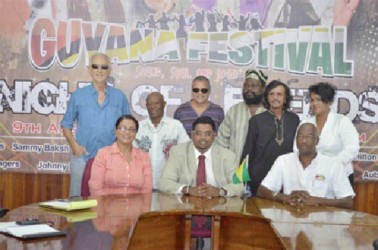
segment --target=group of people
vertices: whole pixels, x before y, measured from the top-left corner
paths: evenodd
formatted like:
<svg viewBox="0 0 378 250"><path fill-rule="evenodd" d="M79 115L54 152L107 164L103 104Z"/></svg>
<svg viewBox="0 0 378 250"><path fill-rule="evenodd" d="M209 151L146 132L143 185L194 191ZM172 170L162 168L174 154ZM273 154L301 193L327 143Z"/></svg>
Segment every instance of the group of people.
<svg viewBox="0 0 378 250"><path fill-rule="evenodd" d="M321 205L330 205L351 208L354 195L352 186L353 182L353 170L352 161L357 156L359 149L358 133L350 120L346 116L332 112L331 108L337 89L329 83L317 83L309 87L309 100L313 116L309 119L301 122L298 116L289 110L292 97L288 86L281 81L275 80L268 83L268 78L261 70L247 70L242 90L244 101L232 106L225 116L222 107L209 101L211 91L210 80L203 76L197 76L192 83L192 99L178 107L173 118L163 115L166 103L162 94L155 92L150 93L145 101L149 116L140 122L131 115L126 96L121 91L107 85L106 80L111 72L108 56L99 53L92 56L89 71L92 77L92 84L75 91L71 96L66 113L61 123L65 135L72 149L70 196L80 195L82 177L87 161L94 157L89 184L91 195L142 193L158 190L173 194L210 197L242 195L245 189L243 183L234 183L233 176L241 162L247 161L250 180L247 184L253 196L258 196L290 204ZM75 121L77 125L75 138L72 131Z"/></svg>

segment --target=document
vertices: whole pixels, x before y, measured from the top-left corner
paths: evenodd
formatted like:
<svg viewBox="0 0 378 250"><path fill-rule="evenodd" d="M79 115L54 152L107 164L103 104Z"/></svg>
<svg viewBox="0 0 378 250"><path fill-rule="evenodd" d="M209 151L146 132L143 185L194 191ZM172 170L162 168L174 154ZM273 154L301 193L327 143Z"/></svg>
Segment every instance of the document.
<svg viewBox="0 0 378 250"><path fill-rule="evenodd" d="M66 233L55 229L52 227L46 224L24 225L17 225L16 222L3 222L5 223L0 223L0 232L9 235L19 238L26 239L40 238L47 237L64 236L67 234Z"/></svg>
<svg viewBox="0 0 378 250"><path fill-rule="evenodd" d="M56 215L58 215L66 218L67 222L73 223L82 221L89 220L97 218L97 213L93 211L89 210L79 210L69 211L59 210L55 209L53 210L49 208L49 213Z"/></svg>
<svg viewBox="0 0 378 250"><path fill-rule="evenodd" d="M80 200L80 201L65 199L58 199L60 200L56 200L45 202L43 202L39 203L40 206L50 208L67 211L79 210L84 209L95 207L97 206L97 200L93 199L89 200Z"/></svg>

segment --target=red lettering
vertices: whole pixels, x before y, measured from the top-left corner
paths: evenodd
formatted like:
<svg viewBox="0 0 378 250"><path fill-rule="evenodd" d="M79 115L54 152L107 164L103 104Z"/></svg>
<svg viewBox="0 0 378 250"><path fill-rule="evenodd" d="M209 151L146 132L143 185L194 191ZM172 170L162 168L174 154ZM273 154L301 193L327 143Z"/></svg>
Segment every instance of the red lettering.
<svg viewBox="0 0 378 250"><path fill-rule="evenodd" d="M38 124L31 123L30 126L31 127L30 130L31 133L34 134L38 133L39 135L41 132L41 125L40 123Z"/></svg>
<svg viewBox="0 0 378 250"><path fill-rule="evenodd" d="M15 121L14 123L13 121L12 128L13 133L20 134L18 133L22 133L22 127L23 129L22 122L18 121Z"/></svg>
<svg viewBox="0 0 378 250"><path fill-rule="evenodd" d="M60 20L57 31L57 41L56 56L59 62L63 67L68 68L75 67L73 66L77 65L80 59L79 56L81 46L82 48L81 29L81 20L70 20L69 23ZM62 49L66 53L59 53Z"/></svg>
<svg viewBox="0 0 378 250"><path fill-rule="evenodd" d="M37 20L31 31L30 48L29 50L31 54L31 61L37 68L42 69L48 69L54 62L54 58L56 43L56 33L53 21L47 18L42 18Z"/></svg>
<svg viewBox="0 0 378 250"><path fill-rule="evenodd" d="M50 123L49 128L48 126L47 133L50 134L62 134L62 130L59 124L54 123L56 122L51 122L53 123Z"/></svg>
<svg viewBox="0 0 378 250"><path fill-rule="evenodd" d="M24 123L19 121L15 121L12 125L12 129L13 133L19 134L21 133L40 134L41 134L41 123Z"/></svg>

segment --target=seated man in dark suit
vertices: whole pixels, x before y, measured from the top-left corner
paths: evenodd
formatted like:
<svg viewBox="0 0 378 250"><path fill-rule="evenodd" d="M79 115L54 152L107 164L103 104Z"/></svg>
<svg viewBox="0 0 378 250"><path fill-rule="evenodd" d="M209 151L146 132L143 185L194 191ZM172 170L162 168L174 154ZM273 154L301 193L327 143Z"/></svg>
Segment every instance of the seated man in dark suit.
<svg viewBox="0 0 378 250"><path fill-rule="evenodd" d="M355 194L346 175L342 165L335 159L316 152L316 146L319 140L316 125L309 123L303 123L297 131L296 140L297 147L299 152L293 152L278 157L271 169L260 185L256 196L264 198L278 201L292 205L317 205L334 206L346 208L351 208L353 204L353 198ZM283 193L279 192L283 187Z"/></svg>
<svg viewBox="0 0 378 250"><path fill-rule="evenodd" d="M214 121L209 117L198 117L193 123L191 135L192 141L176 145L171 148L170 155L164 167L160 182L160 190L169 193L208 197L241 195L243 188L243 184L233 184L232 180L233 174L238 166L238 160L235 154L231 151L212 143L216 135L216 129Z"/></svg>

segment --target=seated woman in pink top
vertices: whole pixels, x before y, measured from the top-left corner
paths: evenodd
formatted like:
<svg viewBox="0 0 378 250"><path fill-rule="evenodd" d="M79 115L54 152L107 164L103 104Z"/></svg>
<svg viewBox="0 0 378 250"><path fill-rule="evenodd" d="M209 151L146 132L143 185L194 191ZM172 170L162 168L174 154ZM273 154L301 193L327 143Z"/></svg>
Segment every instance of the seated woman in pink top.
<svg viewBox="0 0 378 250"><path fill-rule="evenodd" d="M142 193L152 192L152 172L150 159L148 153L140 149L133 147L133 140L134 140L139 127L138 121L132 115L122 115L116 122L115 130L116 138L116 142L112 145L100 149L96 156L91 169L91 177L89 181L89 187L91 195L96 196L110 194L119 194Z"/></svg>

